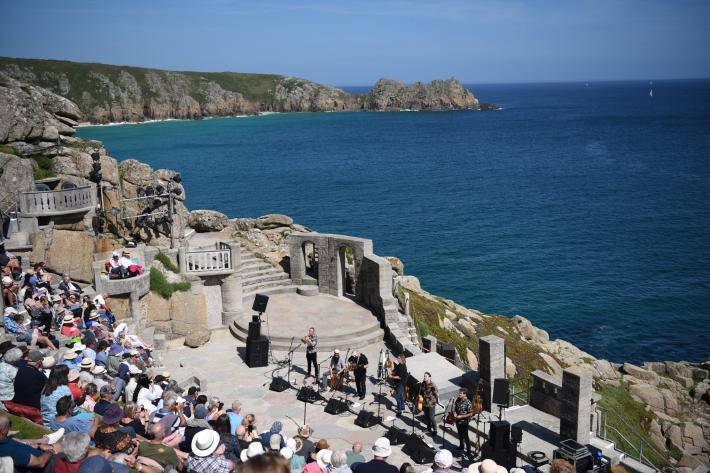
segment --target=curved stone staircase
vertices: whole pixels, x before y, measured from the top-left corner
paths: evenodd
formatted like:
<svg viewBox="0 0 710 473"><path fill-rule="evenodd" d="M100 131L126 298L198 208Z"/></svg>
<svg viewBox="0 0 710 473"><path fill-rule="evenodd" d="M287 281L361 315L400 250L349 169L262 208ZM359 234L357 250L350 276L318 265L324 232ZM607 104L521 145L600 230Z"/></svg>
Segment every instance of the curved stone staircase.
<svg viewBox="0 0 710 473"><path fill-rule="evenodd" d="M241 252L241 266L239 270L242 278L242 301L246 301L258 293L267 294L273 294L295 292L297 291L297 286L293 285L289 275L283 271L275 267L270 263L258 257L253 253L247 250L242 245Z"/></svg>

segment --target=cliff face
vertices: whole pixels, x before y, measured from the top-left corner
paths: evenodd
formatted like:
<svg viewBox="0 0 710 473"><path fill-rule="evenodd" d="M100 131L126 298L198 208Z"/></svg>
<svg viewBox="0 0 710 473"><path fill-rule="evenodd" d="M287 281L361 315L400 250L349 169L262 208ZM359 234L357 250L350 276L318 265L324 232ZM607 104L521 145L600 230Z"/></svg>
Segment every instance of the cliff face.
<svg viewBox="0 0 710 473"><path fill-rule="evenodd" d="M404 83L384 79L380 80L372 91L362 96L354 96L336 88L293 77L266 74L175 72L131 67L56 61L0 58L0 72L14 79L41 87L76 103L81 119L93 123L124 122L137 122L153 119L199 119L205 117L257 113L263 111L280 112L362 110L399 110L403 109L436 110L479 108L477 99L456 80L434 81L428 84L416 83L408 88Z"/></svg>

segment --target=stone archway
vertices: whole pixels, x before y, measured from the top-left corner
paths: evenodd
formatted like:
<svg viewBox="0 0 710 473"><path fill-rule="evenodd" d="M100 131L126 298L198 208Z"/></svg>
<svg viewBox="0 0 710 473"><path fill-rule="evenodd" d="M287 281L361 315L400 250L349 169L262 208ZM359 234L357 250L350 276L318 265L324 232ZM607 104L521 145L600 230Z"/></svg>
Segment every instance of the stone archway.
<svg viewBox="0 0 710 473"><path fill-rule="evenodd" d="M301 245L305 271L305 275L314 279L318 282L319 278L318 274L319 264L319 256L318 249L314 242L310 241L306 241Z"/></svg>
<svg viewBox="0 0 710 473"><path fill-rule="evenodd" d="M341 244L338 249L338 266L337 270L338 276L338 295L341 296L356 298L356 278L355 257L355 253L352 247L346 244Z"/></svg>

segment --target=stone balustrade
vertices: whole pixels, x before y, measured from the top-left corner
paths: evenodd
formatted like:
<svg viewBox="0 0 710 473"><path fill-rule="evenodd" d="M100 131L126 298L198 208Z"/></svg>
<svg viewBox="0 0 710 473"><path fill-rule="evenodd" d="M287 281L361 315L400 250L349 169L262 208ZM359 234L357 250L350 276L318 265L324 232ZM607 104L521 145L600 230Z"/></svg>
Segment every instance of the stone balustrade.
<svg viewBox="0 0 710 473"><path fill-rule="evenodd" d="M21 215L35 217L48 217L87 212L93 209L96 204L96 192L93 185L87 185L75 188L59 190L23 192L19 194L19 211Z"/></svg>
<svg viewBox="0 0 710 473"><path fill-rule="evenodd" d="M186 275L203 276L211 276L228 275L234 273L240 262L240 249L238 243L232 242L227 243L223 242L217 242L213 248L205 248L192 250L187 248L181 248L178 255L179 265L181 273Z"/></svg>

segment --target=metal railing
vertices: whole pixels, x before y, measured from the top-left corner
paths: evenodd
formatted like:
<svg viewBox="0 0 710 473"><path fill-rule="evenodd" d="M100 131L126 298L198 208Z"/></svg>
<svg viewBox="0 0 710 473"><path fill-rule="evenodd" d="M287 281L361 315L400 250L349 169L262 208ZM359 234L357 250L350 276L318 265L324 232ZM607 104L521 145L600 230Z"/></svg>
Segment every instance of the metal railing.
<svg viewBox="0 0 710 473"><path fill-rule="evenodd" d="M634 459L652 468L657 471L667 471L678 472L678 469L673 466L668 460L666 455L660 452L646 441L639 433L624 420L622 416L610 409L604 409L596 406L595 410L596 414L595 432L596 436L610 442L614 443L616 449L624 453ZM610 418L614 421L612 426ZM653 460L648 457L653 455ZM619 429L623 428L623 432ZM660 461L660 468L658 465Z"/></svg>
<svg viewBox="0 0 710 473"><path fill-rule="evenodd" d="M530 379L526 378L523 386L518 386L512 385L510 390L508 403L510 407L515 406L521 406L529 404L531 384Z"/></svg>
<svg viewBox="0 0 710 473"><path fill-rule="evenodd" d="M185 272L190 273L213 272L231 271L233 268L231 254L231 249L229 245L222 242L217 242L215 250L197 250L185 252Z"/></svg>
<svg viewBox="0 0 710 473"><path fill-rule="evenodd" d="M91 185L68 189L49 191L39 191L23 192L19 194L19 211L21 215L38 217L69 214L90 211L95 205L95 192Z"/></svg>

